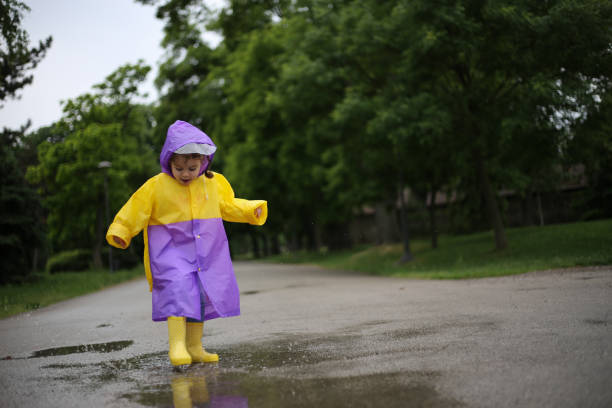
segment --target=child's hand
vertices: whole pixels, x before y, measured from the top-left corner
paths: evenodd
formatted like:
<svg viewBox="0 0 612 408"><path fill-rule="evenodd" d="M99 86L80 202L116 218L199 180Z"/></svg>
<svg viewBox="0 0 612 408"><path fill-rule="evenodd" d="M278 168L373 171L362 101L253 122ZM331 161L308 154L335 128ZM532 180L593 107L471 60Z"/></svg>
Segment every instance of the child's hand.
<svg viewBox="0 0 612 408"><path fill-rule="evenodd" d="M255 212L255 217L258 218L261 216L262 212L262 208L260 207L259 207L255 209L254 214Z"/></svg>
<svg viewBox="0 0 612 408"><path fill-rule="evenodd" d="M113 236L113 238L114 242L121 246L123 248L125 248L127 245L125 241L117 236Z"/></svg>

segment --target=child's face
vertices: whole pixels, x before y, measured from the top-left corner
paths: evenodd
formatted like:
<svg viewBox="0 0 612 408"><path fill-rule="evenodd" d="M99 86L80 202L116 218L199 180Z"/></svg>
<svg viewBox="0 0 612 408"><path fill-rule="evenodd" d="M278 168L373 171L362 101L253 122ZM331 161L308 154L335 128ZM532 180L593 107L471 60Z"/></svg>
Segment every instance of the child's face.
<svg viewBox="0 0 612 408"><path fill-rule="evenodd" d="M183 185L187 185L193 180L197 178L200 172L200 169L204 162L205 158L201 159L180 157L178 157L171 161L171 168L173 177Z"/></svg>

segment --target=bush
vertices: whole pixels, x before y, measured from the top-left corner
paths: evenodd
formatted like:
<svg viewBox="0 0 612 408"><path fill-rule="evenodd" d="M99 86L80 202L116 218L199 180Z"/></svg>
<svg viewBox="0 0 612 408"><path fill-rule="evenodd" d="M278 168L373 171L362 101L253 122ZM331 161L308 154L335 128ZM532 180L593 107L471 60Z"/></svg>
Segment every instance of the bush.
<svg viewBox="0 0 612 408"><path fill-rule="evenodd" d="M62 251L50 257L47 262L46 267L46 272L51 273L70 271L81 271L89 269L92 256L92 251L88 249L73 249L75 250Z"/></svg>

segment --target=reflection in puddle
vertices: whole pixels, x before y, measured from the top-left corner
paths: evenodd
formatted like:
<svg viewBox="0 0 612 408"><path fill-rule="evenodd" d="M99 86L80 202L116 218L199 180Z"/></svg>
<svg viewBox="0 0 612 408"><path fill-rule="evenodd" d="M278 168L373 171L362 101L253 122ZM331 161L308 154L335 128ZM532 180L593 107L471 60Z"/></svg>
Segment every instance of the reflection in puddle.
<svg viewBox="0 0 612 408"><path fill-rule="evenodd" d="M218 367L209 367L191 372L180 373L170 379L170 386L162 384L144 387L136 392L122 395L125 399L145 406L162 407L173 406L177 408L207 407L226 408L249 408L263 407L270 408L293 407L389 407L453 407L462 406L458 402L442 398L429 383L436 378L436 374L411 372L332 378L307 378L303 379L258 375L252 373L224 372Z"/></svg>
<svg viewBox="0 0 612 408"><path fill-rule="evenodd" d="M360 347L365 347L358 336L337 335L306 338L289 337L264 343L235 345L214 350L220 354L221 362L214 364L196 364L174 369L168 364L166 351L131 358L88 364L56 364L45 366L44 379L57 382L58 387L67 382L73 388L76 377L81 383L110 395L115 395L117 405L130 405L154 407L215 407L219 408L334 407L344 406L367 407L382 406L391 408L416 406L439 407L454 407L460 404L439 394L435 388L439 376L436 372L413 371L407 370L399 372L348 376L330 372L329 363L346 368L352 365L368 364Z"/></svg>
<svg viewBox="0 0 612 408"><path fill-rule="evenodd" d="M137 383L131 392L124 393L118 398L144 406L159 407L165 407L172 406L177 408L206 407L229 408L247 408L249 404L247 396L240 387L242 375L226 372L216 364L198 364L189 366L185 368L171 368L164 364L167 358L164 352L157 355L151 355L145 360L141 360L136 364L140 373L133 373L123 372L114 380L126 380ZM141 377L144 368L146 380ZM102 375L108 376L108 366L106 366L107 373Z"/></svg>
<svg viewBox="0 0 612 408"><path fill-rule="evenodd" d="M105 343L70 346L47 349L34 352L29 358L49 357L52 356L65 355L90 352L107 353L121 350L133 344L133 341L129 340L127 341L120 341Z"/></svg>
<svg viewBox="0 0 612 408"><path fill-rule="evenodd" d="M248 399L242 396L224 395L209 395L207 384L205 376L187 376L173 377L171 384L172 394L172 400L174 408L191 408L195 405L208 403L208 407L239 408L248 408Z"/></svg>
<svg viewBox="0 0 612 408"><path fill-rule="evenodd" d="M196 378L198 377L189 378L191 377L177 377L172 380L171 385L174 408L191 408L194 403L204 403L209 402L209 397L205 377Z"/></svg>

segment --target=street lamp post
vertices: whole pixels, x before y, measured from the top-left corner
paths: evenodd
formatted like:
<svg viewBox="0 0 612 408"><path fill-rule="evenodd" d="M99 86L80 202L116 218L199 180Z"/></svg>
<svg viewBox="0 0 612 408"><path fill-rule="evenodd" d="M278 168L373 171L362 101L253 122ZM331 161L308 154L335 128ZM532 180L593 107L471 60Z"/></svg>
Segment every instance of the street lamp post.
<svg viewBox="0 0 612 408"><path fill-rule="evenodd" d="M108 168L112 167L112 163L109 161L103 161L99 162L98 167L104 171L104 180L105 202L105 215L106 225L109 226L109 208L108 185ZM111 274L113 271L113 266L112 247L109 246L109 251L108 255L109 267Z"/></svg>

